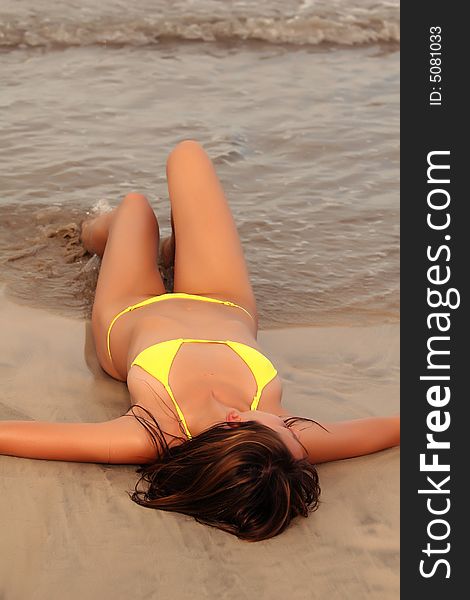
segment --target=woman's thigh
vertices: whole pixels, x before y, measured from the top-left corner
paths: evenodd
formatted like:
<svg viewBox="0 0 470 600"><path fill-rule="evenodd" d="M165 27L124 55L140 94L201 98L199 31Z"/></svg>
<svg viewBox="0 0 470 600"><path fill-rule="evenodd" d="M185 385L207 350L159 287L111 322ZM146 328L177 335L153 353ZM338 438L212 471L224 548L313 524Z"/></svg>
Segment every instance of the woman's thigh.
<svg viewBox="0 0 470 600"><path fill-rule="evenodd" d="M149 297L165 293L165 288L157 266L159 239L159 228L157 219L147 199L141 194L132 193L127 195L122 201L117 210L110 225L108 237L101 264L95 295L92 314L92 324L96 348L101 363L105 368L108 358L106 341L107 329L112 319L116 314L131 304L136 303ZM119 356L122 349L118 347L120 323L118 318L112 331L115 344L110 347L114 358L115 350Z"/></svg>
<svg viewBox="0 0 470 600"><path fill-rule="evenodd" d="M205 295L215 295L240 304L252 314L257 322L256 303L236 225L229 206L211 160L199 143L192 140L185 140L177 145L170 154L167 163L167 177L176 241L174 275L174 291Z"/></svg>

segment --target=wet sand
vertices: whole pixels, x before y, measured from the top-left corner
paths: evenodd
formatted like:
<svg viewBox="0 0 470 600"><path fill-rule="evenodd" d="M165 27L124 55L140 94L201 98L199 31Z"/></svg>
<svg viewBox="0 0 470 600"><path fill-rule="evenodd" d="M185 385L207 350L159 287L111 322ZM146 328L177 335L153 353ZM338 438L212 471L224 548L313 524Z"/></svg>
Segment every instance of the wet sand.
<svg viewBox="0 0 470 600"><path fill-rule="evenodd" d="M32 460L0 456L0 507L2 536L0 568L0 597L10 599L114 599L171 597L177 599L229 599L280 598L341 600L352 597L391 600L399 597L399 450L395 448L360 458L318 466L322 491L320 508L307 519L296 518L286 532L268 541L251 544L177 514L154 511L137 506L126 496L137 480L134 467ZM115 418L128 410L128 397L126 385L113 380L102 371L96 359L89 321L60 317L48 311L17 305L0 293L1 369L0 419L95 422ZM259 331L259 341L273 361L284 381L283 405L293 413L325 421L398 413L399 407L399 324L387 324L364 327L307 327Z"/></svg>

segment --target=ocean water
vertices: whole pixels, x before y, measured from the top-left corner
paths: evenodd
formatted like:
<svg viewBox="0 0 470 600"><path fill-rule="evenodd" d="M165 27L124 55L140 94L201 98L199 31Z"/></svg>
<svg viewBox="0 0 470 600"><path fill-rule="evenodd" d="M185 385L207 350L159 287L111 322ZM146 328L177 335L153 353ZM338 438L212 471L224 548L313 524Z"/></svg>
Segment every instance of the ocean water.
<svg viewBox="0 0 470 600"><path fill-rule="evenodd" d="M176 142L189 137L201 142L214 161L237 224L257 301L262 329L296 325L398 322L399 312L399 2L290 0L286 1L142 0L138 2L75 0L0 0L0 283L14 300L79 318L89 316L100 260L84 254L78 242L79 223L97 205L115 206L129 190L146 194L157 214L163 237L170 233L169 204L165 174L165 159ZM163 273L170 291L172 273Z"/></svg>

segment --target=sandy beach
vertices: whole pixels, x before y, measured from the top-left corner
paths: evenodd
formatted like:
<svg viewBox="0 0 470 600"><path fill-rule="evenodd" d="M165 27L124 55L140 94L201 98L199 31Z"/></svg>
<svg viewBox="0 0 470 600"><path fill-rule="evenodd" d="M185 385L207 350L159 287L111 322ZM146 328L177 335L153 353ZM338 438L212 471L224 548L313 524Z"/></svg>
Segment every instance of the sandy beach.
<svg viewBox="0 0 470 600"><path fill-rule="evenodd" d="M395 448L360 458L318 466L322 492L320 508L307 519L296 518L286 532L275 538L252 544L199 524L185 516L137 507L127 496L137 480L134 466L83 464L0 457L0 502L2 535L0 569L0 597L8 600L105 599L122 600L130 598L227 599L282 598L332 600L351 598L391 600L399 597L399 449ZM103 373L95 356L89 321L62 317L47 311L14 304L1 293L0 300L1 381L0 419L97 422L117 417L128 409L127 387ZM260 343L274 361L284 381L283 404L295 414L312 417L320 422L397 413L399 409L399 324L386 324L366 327L301 327L258 332Z"/></svg>

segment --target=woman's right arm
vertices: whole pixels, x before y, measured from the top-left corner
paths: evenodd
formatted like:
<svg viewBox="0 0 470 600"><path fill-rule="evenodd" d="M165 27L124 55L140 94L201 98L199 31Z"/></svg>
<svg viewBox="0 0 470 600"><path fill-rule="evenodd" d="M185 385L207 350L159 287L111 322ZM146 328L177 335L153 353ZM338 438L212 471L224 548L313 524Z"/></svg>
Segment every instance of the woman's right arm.
<svg viewBox="0 0 470 600"><path fill-rule="evenodd" d="M400 441L400 417L395 415L390 417L376 417L329 423L320 423L325 429L313 423L303 422L296 423L293 427L298 437L307 450L309 461L314 464L324 462L356 457L368 454L388 448L399 445Z"/></svg>
<svg viewBox="0 0 470 600"><path fill-rule="evenodd" d="M129 414L110 421L99 423L63 423L28 421L0 421L0 454L28 458L67 461L125 464L142 464L155 459L156 453L143 427Z"/></svg>

